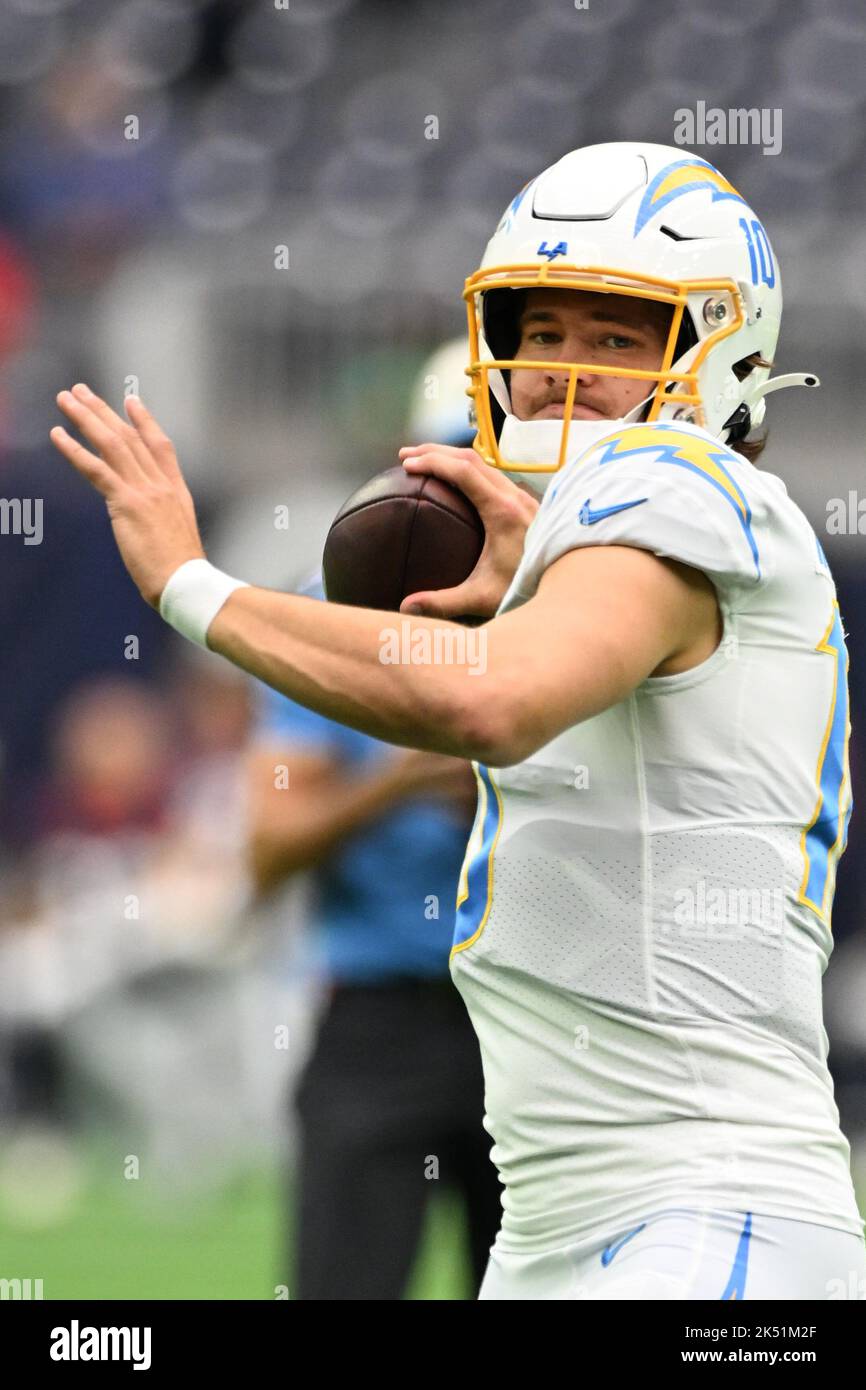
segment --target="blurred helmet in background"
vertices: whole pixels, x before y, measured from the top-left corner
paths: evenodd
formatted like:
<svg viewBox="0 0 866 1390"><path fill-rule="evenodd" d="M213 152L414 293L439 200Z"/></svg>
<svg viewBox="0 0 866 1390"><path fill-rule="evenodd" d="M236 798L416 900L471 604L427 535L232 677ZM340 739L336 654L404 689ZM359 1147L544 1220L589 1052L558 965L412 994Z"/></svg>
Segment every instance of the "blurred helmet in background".
<svg viewBox="0 0 866 1390"><path fill-rule="evenodd" d="M412 443L435 442L460 447L470 447L477 432L470 421L469 379L467 373L469 346L467 338L462 335L440 346L425 362L413 388L407 429Z"/></svg>

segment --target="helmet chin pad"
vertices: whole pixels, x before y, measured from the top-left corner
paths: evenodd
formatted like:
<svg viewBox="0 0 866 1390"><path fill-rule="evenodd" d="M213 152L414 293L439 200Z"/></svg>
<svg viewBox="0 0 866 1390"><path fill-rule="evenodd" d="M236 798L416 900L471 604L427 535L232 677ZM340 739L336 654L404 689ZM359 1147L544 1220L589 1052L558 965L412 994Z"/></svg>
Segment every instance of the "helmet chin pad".
<svg viewBox="0 0 866 1390"><path fill-rule="evenodd" d="M535 465L541 475L557 469L565 423L563 419L522 420L510 412L510 408L503 410L503 422L497 439L503 459L519 465ZM572 419L569 424L565 463L577 457L598 439L627 425L640 422L654 396L652 391L622 416L591 420ZM501 372L490 372L492 391L494 375L501 379Z"/></svg>
<svg viewBox="0 0 866 1390"><path fill-rule="evenodd" d="M504 470L515 481L526 483L537 493L543 493L550 481L557 475L564 421L556 419L522 421L512 414L506 414L499 440L500 453L508 465ZM589 420L571 420L564 466L580 456L598 442L627 425L635 423L639 412L645 403L641 403L624 417Z"/></svg>

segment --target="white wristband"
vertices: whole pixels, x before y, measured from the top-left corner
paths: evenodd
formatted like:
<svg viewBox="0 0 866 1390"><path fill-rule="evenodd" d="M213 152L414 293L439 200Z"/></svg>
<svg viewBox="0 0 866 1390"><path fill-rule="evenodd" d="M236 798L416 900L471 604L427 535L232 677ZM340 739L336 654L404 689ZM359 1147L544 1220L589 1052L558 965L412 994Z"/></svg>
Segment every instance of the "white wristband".
<svg viewBox="0 0 866 1390"><path fill-rule="evenodd" d="M234 579L210 564L207 560L200 558L185 562L171 575L160 598L159 611L165 621L188 639L207 649L207 633L209 626L232 592L241 587L250 587L246 582Z"/></svg>

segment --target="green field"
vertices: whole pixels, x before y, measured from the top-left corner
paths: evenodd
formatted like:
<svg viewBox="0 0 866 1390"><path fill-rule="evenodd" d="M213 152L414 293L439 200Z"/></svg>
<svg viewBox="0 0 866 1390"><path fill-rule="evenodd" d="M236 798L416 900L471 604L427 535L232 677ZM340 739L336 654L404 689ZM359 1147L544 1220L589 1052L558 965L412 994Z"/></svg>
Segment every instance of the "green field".
<svg viewBox="0 0 866 1390"><path fill-rule="evenodd" d="M42 1278L44 1299L274 1299L285 1214L281 1208L280 1174L263 1169L247 1174L208 1199L197 1199L192 1210L180 1202L169 1211L163 1206L148 1206L133 1184L119 1184L116 1177L109 1178L98 1161L88 1164L82 1187L61 1217L16 1220L8 1201L0 1218L0 1278ZM467 1298L460 1212L442 1196L431 1204L427 1227L408 1296L415 1301Z"/></svg>
<svg viewBox="0 0 866 1390"><path fill-rule="evenodd" d="M283 1276L279 1272L286 1217L280 1171L262 1165L204 1196L196 1184L176 1193L170 1204L149 1194L142 1183L118 1180L116 1164L87 1149L76 1152L77 1180L69 1185L34 1162L22 1183L20 1170L13 1185L0 1163L0 1279L42 1279L44 1299L273 1300ZM462 1213L458 1203L442 1192L431 1201L424 1235L407 1297L412 1300L451 1300L471 1298L464 1250Z"/></svg>

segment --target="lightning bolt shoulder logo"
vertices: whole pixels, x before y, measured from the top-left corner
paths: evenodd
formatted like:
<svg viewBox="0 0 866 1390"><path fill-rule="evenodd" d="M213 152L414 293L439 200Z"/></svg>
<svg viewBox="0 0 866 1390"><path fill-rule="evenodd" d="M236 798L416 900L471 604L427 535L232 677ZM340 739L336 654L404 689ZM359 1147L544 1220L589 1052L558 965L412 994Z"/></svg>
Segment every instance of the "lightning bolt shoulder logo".
<svg viewBox="0 0 866 1390"><path fill-rule="evenodd" d="M646 502L649 498L642 498L593 510L590 506L590 501L588 497L579 512L579 520L581 525L590 526L608 517Z"/></svg>
<svg viewBox="0 0 866 1390"><path fill-rule="evenodd" d="M762 576L757 544L752 529L752 513L742 489L730 470L737 461L737 456L724 445L663 423L649 425L635 425L622 430L599 442L596 447L601 451L598 460L599 467L621 457L652 453L659 461L683 468L701 478L719 494L734 511L749 546L758 579Z"/></svg>

